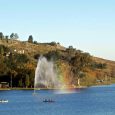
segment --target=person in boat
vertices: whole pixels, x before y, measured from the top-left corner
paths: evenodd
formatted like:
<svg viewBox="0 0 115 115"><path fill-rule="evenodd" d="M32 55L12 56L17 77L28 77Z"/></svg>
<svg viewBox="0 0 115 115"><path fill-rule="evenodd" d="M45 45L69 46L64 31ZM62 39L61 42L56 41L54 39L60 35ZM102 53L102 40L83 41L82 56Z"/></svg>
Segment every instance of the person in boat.
<svg viewBox="0 0 115 115"><path fill-rule="evenodd" d="M49 102L53 102L53 100L51 99L49 99Z"/></svg>
<svg viewBox="0 0 115 115"><path fill-rule="evenodd" d="M44 98L44 102L47 102L49 100L45 99Z"/></svg>
<svg viewBox="0 0 115 115"><path fill-rule="evenodd" d="M55 102L51 99L44 99L43 102Z"/></svg>

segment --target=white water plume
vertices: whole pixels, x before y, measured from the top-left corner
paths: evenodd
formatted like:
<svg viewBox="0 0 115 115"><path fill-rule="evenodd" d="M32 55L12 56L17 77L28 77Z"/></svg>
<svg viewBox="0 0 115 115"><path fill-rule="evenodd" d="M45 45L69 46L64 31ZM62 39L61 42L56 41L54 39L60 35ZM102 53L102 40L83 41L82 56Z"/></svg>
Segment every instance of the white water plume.
<svg viewBox="0 0 115 115"><path fill-rule="evenodd" d="M37 67L35 73L35 77L34 88L55 88L59 87L59 82L58 81L56 72L54 68L54 64L53 61L48 61L45 57L41 56L40 57L38 61Z"/></svg>

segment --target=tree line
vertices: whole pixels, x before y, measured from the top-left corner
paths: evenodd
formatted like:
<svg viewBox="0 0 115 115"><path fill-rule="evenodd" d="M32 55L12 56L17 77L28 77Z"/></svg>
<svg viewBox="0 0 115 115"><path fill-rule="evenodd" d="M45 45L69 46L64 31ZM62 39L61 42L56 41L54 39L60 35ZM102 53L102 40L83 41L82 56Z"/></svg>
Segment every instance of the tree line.
<svg viewBox="0 0 115 115"><path fill-rule="evenodd" d="M0 45L0 82L6 81L10 83L10 87L33 87L34 81L34 70L35 72L34 68L35 69L33 65L31 63L29 59L26 54L19 54L15 52L11 52L11 50L7 47L3 46L5 45ZM9 55L7 57L6 54L8 52L10 51Z"/></svg>
<svg viewBox="0 0 115 115"><path fill-rule="evenodd" d="M4 35L1 31L0 34L0 40L4 40L8 41L8 39L15 40L19 39L19 35L16 33L12 33L9 35ZM37 41L33 41L33 36L31 35L29 35L28 40L29 43L35 43L36 45Z"/></svg>

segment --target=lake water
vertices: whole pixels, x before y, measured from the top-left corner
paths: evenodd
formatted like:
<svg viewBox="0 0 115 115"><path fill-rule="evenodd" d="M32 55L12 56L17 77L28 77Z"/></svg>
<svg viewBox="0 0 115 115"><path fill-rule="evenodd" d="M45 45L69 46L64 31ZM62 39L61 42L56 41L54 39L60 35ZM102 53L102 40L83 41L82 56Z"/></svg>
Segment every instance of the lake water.
<svg viewBox="0 0 115 115"><path fill-rule="evenodd" d="M89 88L83 89L75 89L77 90L73 93L63 94L55 94L53 90L41 90L37 91L38 95L34 96L32 95L33 91L34 90L18 90L4 91L0 91L0 98L4 99L8 99L10 101L7 103L0 103L0 115L115 115L115 85L111 85L109 86L90 87ZM56 101L53 103L44 103L42 100L46 98L51 98Z"/></svg>

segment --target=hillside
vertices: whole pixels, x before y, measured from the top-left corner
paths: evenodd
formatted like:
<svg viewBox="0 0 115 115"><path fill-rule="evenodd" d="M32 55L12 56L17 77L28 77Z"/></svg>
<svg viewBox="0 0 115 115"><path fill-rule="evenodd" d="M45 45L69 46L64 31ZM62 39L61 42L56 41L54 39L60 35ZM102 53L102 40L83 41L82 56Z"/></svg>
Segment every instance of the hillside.
<svg viewBox="0 0 115 115"><path fill-rule="evenodd" d="M46 57L49 60L53 59L56 68L57 74L60 78L64 80L66 88L67 87L75 87L79 85L97 85L114 83L115 81L115 69L114 71L115 66L115 62L113 61L103 59L96 57L91 56L89 53L76 49L71 46L67 48L66 48L62 46L58 43L53 42L49 43L42 43L23 41L12 39L1 39L0 42L0 59L1 57L0 66L0 82L7 82L14 87L33 87L34 83L35 70L39 56L42 55ZM12 79L12 85L11 82L11 77Z"/></svg>

